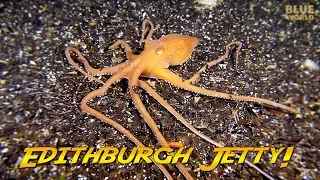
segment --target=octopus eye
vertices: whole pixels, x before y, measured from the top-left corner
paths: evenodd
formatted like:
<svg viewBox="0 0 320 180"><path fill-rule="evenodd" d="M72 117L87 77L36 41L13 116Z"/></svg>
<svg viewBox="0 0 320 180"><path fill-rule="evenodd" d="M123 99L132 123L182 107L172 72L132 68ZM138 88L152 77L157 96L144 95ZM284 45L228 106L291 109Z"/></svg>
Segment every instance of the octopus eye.
<svg viewBox="0 0 320 180"><path fill-rule="evenodd" d="M157 48L155 51L155 53L159 55L163 53L163 48L161 47L162 48Z"/></svg>

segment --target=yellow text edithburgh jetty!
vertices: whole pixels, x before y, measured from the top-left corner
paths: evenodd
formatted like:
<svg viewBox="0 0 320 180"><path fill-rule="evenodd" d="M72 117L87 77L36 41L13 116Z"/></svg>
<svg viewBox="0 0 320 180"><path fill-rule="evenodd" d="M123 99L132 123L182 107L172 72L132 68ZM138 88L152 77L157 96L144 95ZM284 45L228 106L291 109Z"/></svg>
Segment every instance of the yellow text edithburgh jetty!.
<svg viewBox="0 0 320 180"><path fill-rule="evenodd" d="M157 164L175 164L179 161L182 163L187 163L194 148L195 147L185 148L176 148L162 147L156 150L148 147L134 147L131 151L128 157L124 157L124 154L128 151L126 147L121 148L121 149L113 147L104 147L97 149L93 147L62 147L58 148L50 147L29 147L24 149L25 155L20 163L20 168L31 168L41 164L52 162L57 165L61 163L61 165L69 163L74 164L80 163L85 164L89 163L89 159L93 163L105 164L112 163L116 161L122 164L134 163L135 164L143 160L148 163L152 163L152 157ZM203 171L210 171L216 168L220 164L229 164L237 162L239 164L244 163L246 158L249 153L254 153L255 157L253 163L259 163L264 152L268 153L271 152L270 164L274 164L281 154L283 155L281 167L287 167L288 163L291 158L294 148L295 147L282 147L278 149L271 147L218 147L213 149L216 155L210 165L200 165L199 168ZM66 155L70 153L73 154L71 159L66 160ZM171 155L166 155L166 153L174 153Z"/></svg>

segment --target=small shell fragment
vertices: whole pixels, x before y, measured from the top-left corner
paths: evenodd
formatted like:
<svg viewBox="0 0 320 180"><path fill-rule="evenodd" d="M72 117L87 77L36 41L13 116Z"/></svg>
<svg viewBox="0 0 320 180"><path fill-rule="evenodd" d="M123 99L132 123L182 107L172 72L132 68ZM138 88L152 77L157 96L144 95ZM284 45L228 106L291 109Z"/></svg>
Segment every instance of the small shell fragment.
<svg viewBox="0 0 320 180"><path fill-rule="evenodd" d="M194 97L194 102L197 103L198 103L201 97Z"/></svg>
<svg viewBox="0 0 320 180"><path fill-rule="evenodd" d="M319 65L315 62L309 59L308 59L304 61L303 66L311 70L318 71L320 70L320 69Z"/></svg>

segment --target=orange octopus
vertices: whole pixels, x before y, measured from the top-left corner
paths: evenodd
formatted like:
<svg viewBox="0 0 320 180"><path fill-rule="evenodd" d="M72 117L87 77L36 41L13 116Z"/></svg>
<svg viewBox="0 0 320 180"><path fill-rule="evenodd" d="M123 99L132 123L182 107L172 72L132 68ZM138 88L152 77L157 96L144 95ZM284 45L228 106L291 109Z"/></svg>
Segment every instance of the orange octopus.
<svg viewBox="0 0 320 180"><path fill-rule="evenodd" d="M169 34L157 40L151 40L154 29L153 23L149 20L144 20L142 26L142 35L140 45L145 39L144 51L138 55L134 54L128 44L124 40L119 40L108 48L114 49L121 45L123 45L128 61L112 67L105 67L101 69L96 69L90 66L89 62L84 57L78 50L72 47L68 47L65 51L66 56L69 62L78 70L87 77L104 85L102 87L87 94L81 101L81 109L89 114L98 118L116 128L137 145L140 147L144 146L134 135L118 123L92 108L87 103L94 98L105 95L112 84L117 82L123 78L127 78L129 82L129 90L135 105L143 118L152 130L163 147L172 147L174 143L167 142L165 138L159 130L157 126L145 107L135 89L141 87L146 91L191 131L208 142L218 147L223 147L223 146L197 130L186 120L171 106L154 90L145 82L138 78L142 76L151 78L162 79L180 88L197 93L213 97L244 101L252 101L273 106L294 113L299 113L296 109L268 100L254 97L240 96L223 93L205 89L193 85L193 83L199 79L201 73L210 67L219 63L228 57L228 48L233 45L238 45L237 58L241 47L241 42L233 42L227 45L225 54L216 60L209 62L196 73L192 78L185 80L169 70L169 66L175 66L180 65L188 60L199 41L196 37L177 34ZM187 179L193 179L186 168L180 163L175 164ZM75 52L84 65L85 69L84 71L71 57L70 51ZM250 162L246 160L245 163L254 168L270 180L274 178ZM173 178L163 165L155 163L169 180ZM95 77L107 74L114 74L105 82ZM150 27L148 32L148 24ZM147 32L147 37L145 38Z"/></svg>

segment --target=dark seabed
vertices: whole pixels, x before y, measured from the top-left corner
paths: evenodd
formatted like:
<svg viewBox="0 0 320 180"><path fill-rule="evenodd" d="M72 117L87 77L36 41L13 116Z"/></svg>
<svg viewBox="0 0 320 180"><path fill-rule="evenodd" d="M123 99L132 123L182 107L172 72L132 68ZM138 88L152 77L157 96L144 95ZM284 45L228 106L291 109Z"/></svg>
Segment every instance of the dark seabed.
<svg viewBox="0 0 320 180"><path fill-rule="evenodd" d="M137 164L121 165L117 163L105 164L79 164L55 165L51 162L32 168L18 169L26 147L77 147L81 146L98 147L110 146L131 148L135 146L131 141L114 128L99 119L81 111L79 102L88 93L102 86L98 83L87 79L67 62L64 52L68 46L78 48L95 68L113 65L126 58L122 49L108 50L109 46L119 39L126 40L138 54L144 49L139 44L142 20L151 19L156 29L152 39L157 39L166 34L177 33L198 37L200 41L190 60L182 65L170 69L185 79L189 78L207 62L223 55L227 44L234 41L240 41L243 45L239 57L238 70L235 69L235 47L227 60L222 63L207 70L196 84L201 87L222 92L240 95L255 96L283 103L300 110L301 115L297 115L272 107L250 102L241 102L209 97L182 90L161 80L151 80L155 90L200 131L225 146L242 147L246 146L255 147L268 146L276 148L294 146L295 150L287 168L280 168L282 161L281 157L274 165L269 163L270 154L264 154L258 166L277 179L319 179L320 155L320 99L320 71L315 69L320 65L319 22L319 2L315 1L298 2L282 1L255 1L237 3L226 1L215 7L194 2L174 0L165 2L121 1L94 1L84 0L76 2L62 1L0 1L0 8L0 123L0 154L1 158L0 179L75 179L101 179L105 177L112 179L163 179L164 175L155 164L142 162ZM145 91L140 91L140 95L149 112L168 141L182 141L186 147L195 147L187 166L191 175L198 179L264 179L257 171L244 164L221 165L213 171L199 171L199 165L205 162L210 163L215 155L213 146L192 133ZM134 106L127 88L127 81L123 80L111 87L106 95L88 103L93 107L126 127L147 146L154 148L161 147L153 133ZM314 21L291 21L286 19L285 6L290 4L304 4L313 5L316 13ZM174 165L167 165L167 169L174 178L183 179L182 175ZM255 156L249 155L248 159L252 162ZM103 76L104 81L111 76Z"/></svg>

